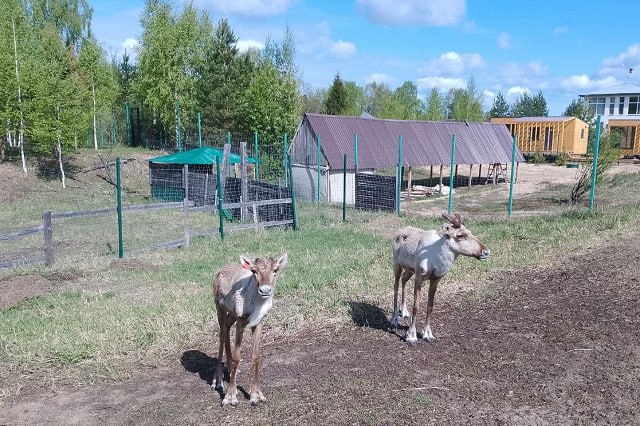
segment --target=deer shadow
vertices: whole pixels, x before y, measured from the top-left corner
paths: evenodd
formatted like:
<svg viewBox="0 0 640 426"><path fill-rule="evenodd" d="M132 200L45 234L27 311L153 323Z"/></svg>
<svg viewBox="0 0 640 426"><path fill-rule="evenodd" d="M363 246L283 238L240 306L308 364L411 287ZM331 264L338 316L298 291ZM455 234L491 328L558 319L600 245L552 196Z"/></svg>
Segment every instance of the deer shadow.
<svg viewBox="0 0 640 426"><path fill-rule="evenodd" d="M392 328L386 312L378 306L363 302L355 302L351 301L347 302L353 323L361 327L366 327L387 332L403 339L405 334L399 334L398 330L407 330L409 326L403 325L399 325L397 329Z"/></svg>
<svg viewBox="0 0 640 426"><path fill-rule="evenodd" d="M196 374L210 386L213 384L214 376L215 371L220 361L216 358L213 358L198 350L188 350L183 353L180 360L181 364L188 372ZM250 398L249 393L242 387L238 385L238 389L246 399ZM222 388L214 389L219 395L221 401L225 397ZM229 372L224 368L224 376L223 380L228 383L229 379Z"/></svg>

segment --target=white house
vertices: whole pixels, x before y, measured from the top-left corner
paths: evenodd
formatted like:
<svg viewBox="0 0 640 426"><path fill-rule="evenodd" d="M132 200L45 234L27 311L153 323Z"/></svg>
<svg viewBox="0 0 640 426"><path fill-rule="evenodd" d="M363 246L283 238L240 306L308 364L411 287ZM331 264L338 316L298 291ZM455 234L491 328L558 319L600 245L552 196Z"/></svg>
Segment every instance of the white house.
<svg viewBox="0 0 640 426"><path fill-rule="evenodd" d="M601 116L603 130L610 132L618 132L621 136L620 148L625 156L640 156L640 86L629 83L608 88L596 90L585 94L580 95L589 105L596 116Z"/></svg>

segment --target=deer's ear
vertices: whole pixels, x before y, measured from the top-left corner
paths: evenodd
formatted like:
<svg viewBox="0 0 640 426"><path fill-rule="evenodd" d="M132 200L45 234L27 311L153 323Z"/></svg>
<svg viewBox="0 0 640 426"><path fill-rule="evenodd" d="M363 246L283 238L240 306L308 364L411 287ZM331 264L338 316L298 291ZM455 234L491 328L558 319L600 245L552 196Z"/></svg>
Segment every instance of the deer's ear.
<svg viewBox="0 0 640 426"><path fill-rule="evenodd" d="M245 256L241 255L240 258L240 262L243 268L246 269L250 270L253 268L253 264L254 264L253 260Z"/></svg>
<svg viewBox="0 0 640 426"><path fill-rule="evenodd" d="M443 232L447 238L450 238L453 234L455 230L454 229L453 225L448 223L444 223L442 228Z"/></svg>
<svg viewBox="0 0 640 426"><path fill-rule="evenodd" d="M281 254L276 260L277 267L280 268L285 266L288 262L288 254L286 253Z"/></svg>

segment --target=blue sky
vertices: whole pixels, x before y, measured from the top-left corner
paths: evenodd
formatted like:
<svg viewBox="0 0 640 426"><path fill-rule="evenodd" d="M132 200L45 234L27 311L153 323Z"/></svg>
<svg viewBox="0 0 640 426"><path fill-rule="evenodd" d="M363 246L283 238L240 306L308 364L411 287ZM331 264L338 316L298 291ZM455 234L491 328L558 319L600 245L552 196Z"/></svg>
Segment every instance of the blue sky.
<svg viewBox="0 0 640 426"><path fill-rule="evenodd" d="M525 90L534 95L541 89L548 103L550 115L561 115L572 100L592 90L618 86L627 83L640 84L640 41L637 30L640 1L602 0L515 1L507 0L194 0L195 6L208 11L214 24L224 16L239 39L238 47L262 46L268 35L274 40L281 40L287 24L293 32L296 49L296 62L307 85L314 88L329 88L337 71L345 81L353 81L362 86L372 81L384 82L394 89L406 81L415 82L423 99L434 86L444 94L451 88L465 87L469 78L473 78L477 87L484 95L485 108L489 108L499 90L511 103ZM107 52L120 56L126 47L130 53L141 33L139 19L144 7L144 0L89 0L93 8L93 31ZM175 10L180 11L186 3L182 0L173 0Z"/></svg>

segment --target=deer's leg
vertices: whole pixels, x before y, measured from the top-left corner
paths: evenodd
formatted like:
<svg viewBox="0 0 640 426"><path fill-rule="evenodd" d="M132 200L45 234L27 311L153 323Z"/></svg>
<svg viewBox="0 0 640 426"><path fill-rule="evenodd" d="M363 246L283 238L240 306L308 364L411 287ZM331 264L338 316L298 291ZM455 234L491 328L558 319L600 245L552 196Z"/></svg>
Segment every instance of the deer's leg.
<svg viewBox="0 0 640 426"><path fill-rule="evenodd" d="M416 322L421 295L421 290L423 279L422 275L416 274L415 280L414 291L414 297L412 310L412 314L410 326L405 337L405 341L412 344L417 342Z"/></svg>
<svg viewBox="0 0 640 426"><path fill-rule="evenodd" d="M216 368L214 374L214 379L212 383L212 388L223 390L223 381L224 377L223 368L223 360L225 343L228 338L228 330L226 323L227 314L223 307L222 307L216 303L216 308L219 326L219 348Z"/></svg>
<svg viewBox="0 0 640 426"><path fill-rule="evenodd" d="M228 312L227 314L225 324L226 324L225 343L224 341L225 346L224 350L226 354L225 366L229 372L231 371L232 361L232 355L230 338L231 336L231 328L236 321L236 317Z"/></svg>
<svg viewBox="0 0 640 426"><path fill-rule="evenodd" d="M260 401L266 401L266 399L261 391L260 382L260 372L259 368L260 364L261 336L262 333L261 328L261 322L252 329L253 346L252 344L252 363L253 377L250 392L250 402L253 407Z"/></svg>
<svg viewBox="0 0 640 426"><path fill-rule="evenodd" d="M402 318L406 318L410 316L407 309L406 294L406 284L413 275L413 271L409 270L405 270L402 276L402 282L401 280L402 290L401 309L400 314Z"/></svg>
<svg viewBox="0 0 640 426"><path fill-rule="evenodd" d="M230 379L228 388L222 403L223 407L229 404L235 407L238 403L237 394L237 385L236 378L241 358L241 348L244 329L246 323L238 322L236 325L235 341L232 358L230 372Z"/></svg>
<svg viewBox="0 0 640 426"><path fill-rule="evenodd" d="M435 295L437 290L438 283L440 282L441 278L431 279L428 294L427 308L426 317L426 321L423 333L422 332L423 339L429 342L433 342L437 339L433 334L431 327L431 317L433 309Z"/></svg>
<svg viewBox="0 0 640 426"><path fill-rule="evenodd" d="M398 264L394 264L394 289L393 306L392 317L390 323L391 328L396 329L399 323L398 306L398 297L399 283L403 268Z"/></svg>

